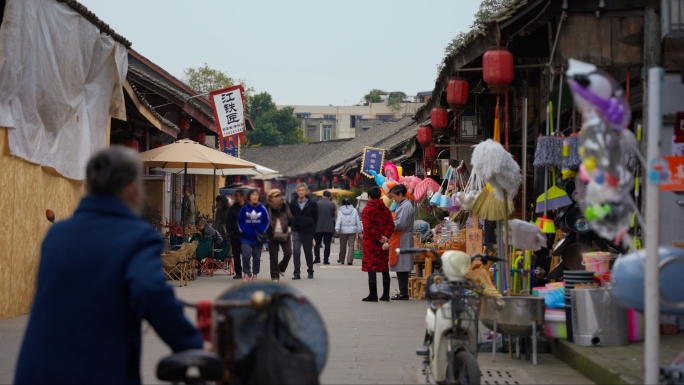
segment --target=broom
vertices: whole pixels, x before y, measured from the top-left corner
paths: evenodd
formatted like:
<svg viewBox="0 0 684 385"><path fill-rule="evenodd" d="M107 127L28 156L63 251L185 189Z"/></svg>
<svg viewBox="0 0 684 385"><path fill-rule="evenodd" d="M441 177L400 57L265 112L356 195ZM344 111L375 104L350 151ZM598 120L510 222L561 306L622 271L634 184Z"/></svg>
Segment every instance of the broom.
<svg viewBox="0 0 684 385"><path fill-rule="evenodd" d="M503 220L514 211L514 206L512 202L508 202L508 213L507 213L503 202L496 198L494 191L491 185L487 184L485 189L483 189L473 205L472 212L476 214L477 216L486 220L493 221Z"/></svg>
<svg viewBox="0 0 684 385"><path fill-rule="evenodd" d="M557 209L567 206L573 203L572 199L567 194L563 189L556 186L556 173L555 168L552 167L552 187L537 198L537 203L535 212L539 213Z"/></svg>
<svg viewBox="0 0 684 385"><path fill-rule="evenodd" d="M548 181L548 176L544 172L544 191L545 189L544 198L544 213L543 217L537 219L536 224L542 231L544 233L555 233L555 226L554 221L547 217L548 201L547 197ZM546 119L547 135L549 131L550 109L551 108L547 107L547 121Z"/></svg>

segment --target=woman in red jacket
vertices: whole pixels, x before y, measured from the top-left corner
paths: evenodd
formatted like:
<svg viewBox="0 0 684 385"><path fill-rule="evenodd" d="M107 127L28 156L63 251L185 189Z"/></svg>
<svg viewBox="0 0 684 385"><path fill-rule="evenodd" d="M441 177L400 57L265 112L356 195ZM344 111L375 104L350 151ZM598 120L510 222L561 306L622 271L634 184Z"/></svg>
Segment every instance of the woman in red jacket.
<svg viewBox="0 0 684 385"><path fill-rule="evenodd" d="M375 186L369 189L368 194L370 199L362 213L363 235L363 246L362 271L368 272L369 280L368 279L370 295L362 300L370 302L378 302L376 278L376 273L382 273L383 277L383 294L380 298L381 301L389 301L390 276L389 275L389 250L383 250L383 244L387 242L394 230L394 222L390 211L385 205L381 198L381 191L379 187Z"/></svg>

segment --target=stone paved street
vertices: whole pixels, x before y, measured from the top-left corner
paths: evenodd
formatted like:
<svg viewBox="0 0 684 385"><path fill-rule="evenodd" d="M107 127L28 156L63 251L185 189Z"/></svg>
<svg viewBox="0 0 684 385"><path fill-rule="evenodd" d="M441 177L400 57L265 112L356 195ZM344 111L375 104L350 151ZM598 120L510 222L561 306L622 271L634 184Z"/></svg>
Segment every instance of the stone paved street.
<svg viewBox="0 0 684 385"><path fill-rule="evenodd" d="M424 383L424 378L421 374L421 359L415 355L415 349L423 341L426 301L364 303L360 299L367 295L366 275L360 271L360 261L356 260L354 266L328 265L316 265L315 280L291 281L291 265L283 282L296 285L310 298L324 317L330 336L330 348L327 365L321 379L324 384L413 384ZM529 360L509 360L508 354L498 354L496 364L491 359L491 354L480 353L479 360L483 374L483 384L592 384L587 379L549 354L539 354L539 366L532 366ZM0 384L11 383L14 375L14 367L18 350L28 315L0 321ZM219 274L212 277L203 276L185 287L175 289L180 297L191 300L213 298L238 281L224 274ZM149 327L145 326L143 353L143 383L159 383L154 374L156 362L170 351ZM260 278L265 279L269 277L267 257L264 253ZM332 263L336 261L338 246L337 242L333 247ZM187 315L194 320L194 311L187 310ZM397 288L397 281L392 281L392 292Z"/></svg>

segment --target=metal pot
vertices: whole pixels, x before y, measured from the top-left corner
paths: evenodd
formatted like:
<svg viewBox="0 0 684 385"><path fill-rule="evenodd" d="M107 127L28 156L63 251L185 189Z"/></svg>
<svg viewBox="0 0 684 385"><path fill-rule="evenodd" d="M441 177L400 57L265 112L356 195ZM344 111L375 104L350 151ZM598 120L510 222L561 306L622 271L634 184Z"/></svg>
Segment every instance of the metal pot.
<svg viewBox="0 0 684 385"><path fill-rule="evenodd" d="M497 332L504 334L520 336L531 336L533 331L532 324L535 323L538 331L545 321L544 316L545 307L544 304L544 299L531 296L507 296L505 297L485 297L480 312L480 319L483 324L490 329L493 329L495 318L497 321Z"/></svg>

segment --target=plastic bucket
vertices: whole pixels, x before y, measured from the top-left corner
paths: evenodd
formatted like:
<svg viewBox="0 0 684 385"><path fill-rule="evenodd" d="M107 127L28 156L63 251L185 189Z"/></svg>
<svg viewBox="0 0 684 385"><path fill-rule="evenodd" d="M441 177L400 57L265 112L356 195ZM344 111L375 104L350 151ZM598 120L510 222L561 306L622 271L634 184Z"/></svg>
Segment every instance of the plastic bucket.
<svg viewBox="0 0 684 385"><path fill-rule="evenodd" d="M355 250L354 253L354 259L362 259L362 250Z"/></svg>
<svg viewBox="0 0 684 385"><path fill-rule="evenodd" d="M582 263L588 271L591 271L600 274L610 271L610 263L614 256L610 253L600 252L584 253Z"/></svg>
<svg viewBox="0 0 684 385"><path fill-rule="evenodd" d="M567 338L567 334L566 313L564 309L558 310L546 309L545 314L545 322L544 327L546 336L549 338L558 338L563 339Z"/></svg>

